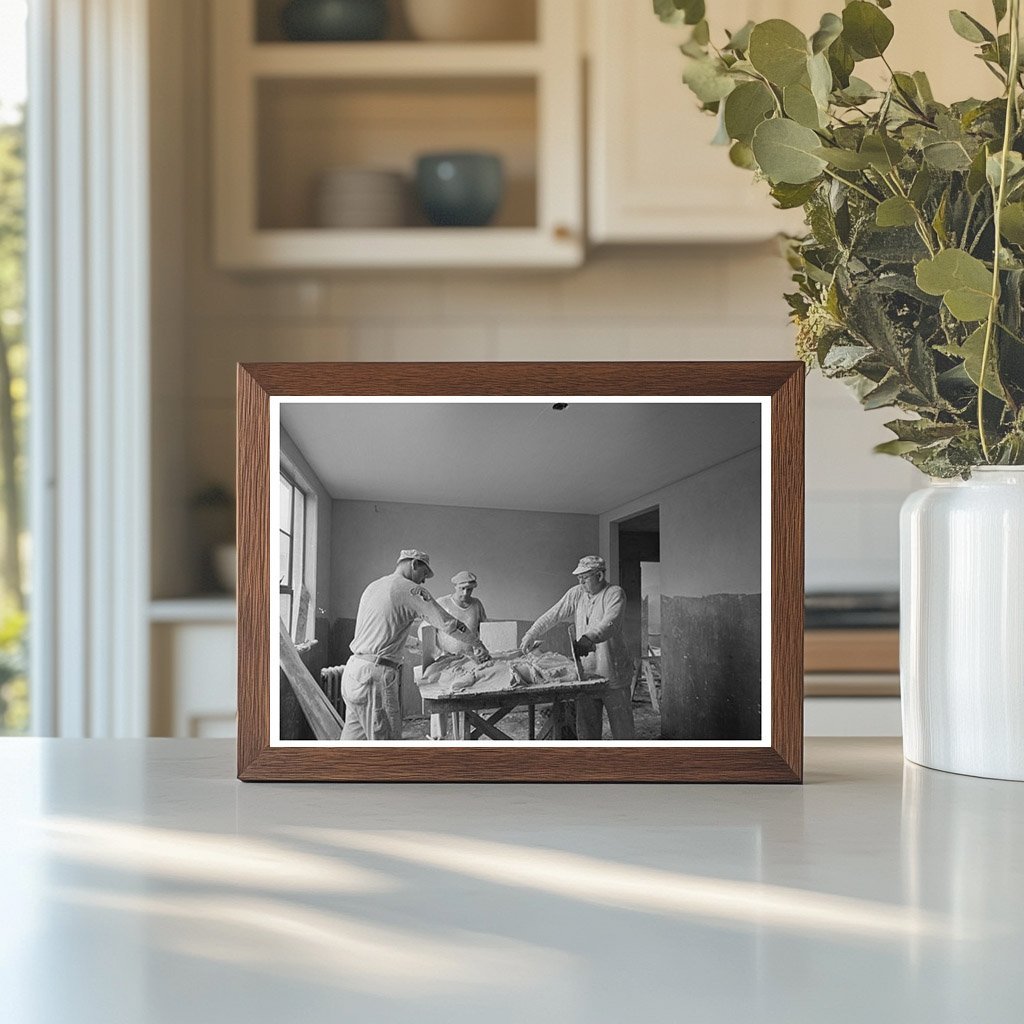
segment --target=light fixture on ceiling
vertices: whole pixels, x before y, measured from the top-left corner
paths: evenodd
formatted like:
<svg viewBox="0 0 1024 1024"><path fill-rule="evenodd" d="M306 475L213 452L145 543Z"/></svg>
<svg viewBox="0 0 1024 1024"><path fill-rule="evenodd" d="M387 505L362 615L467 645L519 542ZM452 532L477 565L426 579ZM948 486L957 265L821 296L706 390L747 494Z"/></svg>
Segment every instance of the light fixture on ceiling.
<svg viewBox="0 0 1024 1024"><path fill-rule="evenodd" d="M560 402L556 403L552 406L553 410L560 411L564 410L568 407L568 403Z"/></svg>

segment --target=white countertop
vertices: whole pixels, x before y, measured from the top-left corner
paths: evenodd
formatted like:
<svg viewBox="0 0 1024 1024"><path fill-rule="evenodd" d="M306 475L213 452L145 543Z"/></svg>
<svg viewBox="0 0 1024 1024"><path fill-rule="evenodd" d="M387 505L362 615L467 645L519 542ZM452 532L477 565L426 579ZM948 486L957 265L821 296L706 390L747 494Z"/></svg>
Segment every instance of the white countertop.
<svg viewBox="0 0 1024 1024"><path fill-rule="evenodd" d="M0 869L5 891L0 918L0 1016L11 1024L208 1022L603 1022L928 1022L1017 1022L1024 1015L1024 785L948 775L902 763L898 740L810 740L806 786L242 785L234 780L234 745L228 741L0 740Z"/></svg>

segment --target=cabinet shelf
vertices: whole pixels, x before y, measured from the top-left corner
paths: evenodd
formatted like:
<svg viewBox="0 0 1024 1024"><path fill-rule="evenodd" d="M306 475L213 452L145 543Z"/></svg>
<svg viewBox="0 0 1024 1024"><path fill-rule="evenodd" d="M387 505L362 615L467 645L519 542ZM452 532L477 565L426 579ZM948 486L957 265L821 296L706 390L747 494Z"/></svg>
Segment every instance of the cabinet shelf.
<svg viewBox="0 0 1024 1024"><path fill-rule="evenodd" d="M254 78L286 77L299 79L322 78L361 78L454 77L523 76L541 74L543 67L544 51L535 43L438 44L417 42L385 42L381 43L267 43L251 45L243 61Z"/></svg>
<svg viewBox="0 0 1024 1024"><path fill-rule="evenodd" d="M567 231L557 231L550 237L543 236L534 228L414 228L382 230L342 230L322 229L266 230L253 232L237 250L222 249L222 264L229 269L260 267L288 269L315 269L320 267L359 268L370 266L386 268L414 268L426 266L442 266L455 268L498 267L520 268L541 267L570 267L578 265L580 239Z"/></svg>
<svg viewBox="0 0 1024 1024"><path fill-rule="evenodd" d="M257 14L274 14L272 2L259 7L253 0L220 0L212 6L214 111L211 124L214 180L213 236L216 264L234 270L424 267L567 267L580 265L584 256L581 49L578 5L561 0L536 0L537 32L527 41L439 43L404 40L357 43L286 43L255 31ZM453 150L497 153L505 169L505 196L492 226L470 229L431 228L422 210L408 201L399 227L358 230L325 228L317 199L325 175L340 168L364 168L402 174L410 186L419 155Z"/></svg>

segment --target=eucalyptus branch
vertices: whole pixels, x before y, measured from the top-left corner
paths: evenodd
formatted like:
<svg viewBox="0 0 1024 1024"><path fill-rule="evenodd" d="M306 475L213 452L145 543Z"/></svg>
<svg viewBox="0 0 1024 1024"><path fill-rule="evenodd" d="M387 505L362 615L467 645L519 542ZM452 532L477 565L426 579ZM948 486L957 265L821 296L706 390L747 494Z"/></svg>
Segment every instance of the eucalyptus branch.
<svg viewBox="0 0 1024 1024"><path fill-rule="evenodd" d="M988 226L993 220L993 214L987 214L983 220L968 250L972 254L983 236Z"/></svg>
<svg viewBox="0 0 1024 1024"><path fill-rule="evenodd" d="M993 334L998 315L1001 262L1002 216L1006 195L1007 172L1013 134L1012 130L1016 114L1016 95L1019 71L1019 26L1020 0L1010 0L1009 20L1010 50L1010 72L1008 76L1005 119L998 190L995 197L993 274L988 317L986 323L978 387L978 416L979 434L983 453L987 462L991 463L991 454L984 419L984 403L986 376L991 352Z"/></svg>
<svg viewBox="0 0 1024 1024"><path fill-rule="evenodd" d="M859 193L867 198L877 206L882 201L858 185L834 173L826 167L823 171L827 176Z"/></svg>
<svg viewBox="0 0 1024 1024"><path fill-rule="evenodd" d="M903 198L911 207L917 221L916 230L932 257L936 254L936 244L941 251L943 247L937 236L932 241L932 229L915 203L911 201L898 176L898 172L894 169L890 176L882 175L883 179L889 182L899 197Z"/></svg>

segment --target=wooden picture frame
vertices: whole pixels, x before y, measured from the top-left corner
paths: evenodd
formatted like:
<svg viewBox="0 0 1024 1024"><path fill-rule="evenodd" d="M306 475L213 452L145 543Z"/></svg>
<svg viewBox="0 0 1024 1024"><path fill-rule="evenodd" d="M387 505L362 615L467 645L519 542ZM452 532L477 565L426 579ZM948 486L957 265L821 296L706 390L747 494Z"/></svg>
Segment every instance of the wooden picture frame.
<svg viewBox="0 0 1024 1024"><path fill-rule="evenodd" d="M244 781L687 782L801 782L803 749L804 366L794 362L486 363L297 363L239 364L237 373L238 606L238 778ZM582 402L703 401L760 400L768 430L760 435L769 501L760 505L763 527L761 552L770 567L770 594L760 606L768 609L764 651L770 654L769 728L758 743L731 745L490 743L419 744L359 743L283 746L271 738L272 671L277 669L271 614L271 554L272 400L373 399L393 401L437 396L437 401L550 401L552 395Z"/></svg>

